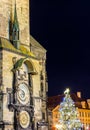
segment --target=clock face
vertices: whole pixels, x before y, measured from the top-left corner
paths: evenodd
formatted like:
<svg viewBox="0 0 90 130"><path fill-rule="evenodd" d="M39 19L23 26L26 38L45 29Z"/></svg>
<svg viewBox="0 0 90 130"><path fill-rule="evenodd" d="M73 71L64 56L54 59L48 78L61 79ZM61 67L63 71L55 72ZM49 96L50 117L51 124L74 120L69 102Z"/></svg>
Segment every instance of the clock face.
<svg viewBox="0 0 90 130"><path fill-rule="evenodd" d="M30 99L30 95L29 90L26 84L23 83L19 85L18 88L17 93L17 97L19 102L24 105L28 103Z"/></svg>
<svg viewBox="0 0 90 130"><path fill-rule="evenodd" d="M23 128L27 128L29 126L30 122L30 117L28 113L29 112L23 111L21 111L19 115L19 122L21 127Z"/></svg>

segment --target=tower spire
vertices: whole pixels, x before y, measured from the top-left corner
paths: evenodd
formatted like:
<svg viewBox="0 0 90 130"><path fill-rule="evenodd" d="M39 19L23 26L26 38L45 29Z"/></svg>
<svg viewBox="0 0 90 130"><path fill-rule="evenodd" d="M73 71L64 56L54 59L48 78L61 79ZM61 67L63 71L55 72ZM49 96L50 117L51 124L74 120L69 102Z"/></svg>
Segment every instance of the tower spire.
<svg viewBox="0 0 90 130"><path fill-rule="evenodd" d="M13 28L13 32L12 36L13 44L18 50L19 48L19 25L17 15L16 2L16 0L15 1L14 14Z"/></svg>
<svg viewBox="0 0 90 130"><path fill-rule="evenodd" d="M19 27L17 15L16 4L16 0L15 0L15 4L14 13L14 22L17 26L18 28L16 29L19 29Z"/></svg>

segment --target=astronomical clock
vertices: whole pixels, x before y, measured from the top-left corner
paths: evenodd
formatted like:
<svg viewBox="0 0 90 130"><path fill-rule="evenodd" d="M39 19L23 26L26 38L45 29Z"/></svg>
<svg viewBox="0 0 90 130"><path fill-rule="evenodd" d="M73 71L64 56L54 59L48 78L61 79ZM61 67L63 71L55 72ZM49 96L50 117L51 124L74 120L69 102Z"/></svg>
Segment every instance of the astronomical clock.
<svg viewBox="0 0 90 130"><path fill-rule="evenodd" d="M13 103L11 103L12 107L14 108L14 112L15 116L14 115L15 120L14 124L15 130L29 130L31 129L33 124L32 123L33 115L34 109L33 111L32 96L32 91L31 87L32 89L31 82L32 82L31 78L31 74L28 73L28 69L27 65L23 62L22 63L20 67L18 68L17 69L17 64L19 64L19 62L24 61L24 58L21 58L21 59L17 61L15 65L16 65L14 68L14 86L13 88L14 92L12 98L13 96Z"/></svg>
<svg viewBox="0 0 90 130"><path fill-rule="evenodd" d="M28 87L25 83L21 83L17 88L17 94L16 92L18 102L22 104L23 105L25 105L29 103L30 99L30 93Z"/></svg>

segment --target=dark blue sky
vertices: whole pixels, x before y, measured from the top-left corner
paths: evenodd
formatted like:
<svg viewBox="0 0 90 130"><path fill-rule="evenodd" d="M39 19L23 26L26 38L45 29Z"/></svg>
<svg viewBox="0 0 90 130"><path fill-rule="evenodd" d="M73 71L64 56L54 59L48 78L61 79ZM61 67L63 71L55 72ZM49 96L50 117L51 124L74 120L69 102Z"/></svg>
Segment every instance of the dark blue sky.
<svg viewBox="0 0 90 130"><path fill-rule="evenodd" d="M43 45L47 50L47 63L48 83L49 89L48 96L59 95L57 94L62 94L66 87L70 87L72 92L82 91L82 96L86 98L90 98L90 1L88 0L87 1L83 0L31 0L31 35Z"/></svg>

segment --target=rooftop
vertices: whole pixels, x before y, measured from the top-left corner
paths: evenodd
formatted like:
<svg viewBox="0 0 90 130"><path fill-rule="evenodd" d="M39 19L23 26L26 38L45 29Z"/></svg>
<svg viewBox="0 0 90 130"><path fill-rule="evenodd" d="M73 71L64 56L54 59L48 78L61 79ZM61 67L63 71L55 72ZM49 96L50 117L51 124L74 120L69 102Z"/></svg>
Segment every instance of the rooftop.
<svg viewBox="0 0 90 130"><path fill-rule="evenodd" d="M48 97L48 104L47 104L49 109L52 110L58 105L60 105L61 101L62 102L65 95L63 93L62 95L58 95L50 97ZM82 101L85 101L85 99L80 98L74 93L70 94L71 97L75 103L76 107L82 108L80 107L82 107L81 104Z"/></svg>
<svg viewBox="0 0 90 130"><path fill-rule="evenodd" d="M22 45L20 45L20 49L16 49L9 40L4 38L0 37L0 48L8 49L9 50L13 51L17 53L26 54L24 55L35 57L33 53L31 52L26 48Z"/></svg>

